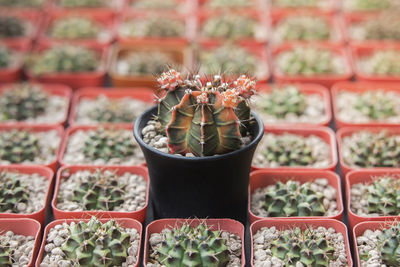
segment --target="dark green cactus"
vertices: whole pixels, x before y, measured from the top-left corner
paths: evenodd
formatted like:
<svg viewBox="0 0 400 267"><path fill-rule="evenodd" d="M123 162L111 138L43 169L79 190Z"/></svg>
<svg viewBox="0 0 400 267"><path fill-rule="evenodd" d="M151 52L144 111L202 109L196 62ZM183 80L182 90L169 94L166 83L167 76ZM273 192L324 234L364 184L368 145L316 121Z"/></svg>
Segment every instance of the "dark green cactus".
<svg viewBox="0 0 400 267"><path fill-rule="evenodd" d="M158 248L157 247L155 258L158 262L167 267L182 267L186 266L211 267L217 267L226 266L229 261L229 251L226 245L226 241L221 236L221 231L217 230L213 231L204 223L199 224L197 227L192 227L185 223L179 228L175 228L168 232L162 233L162 238L164 239Z"/></svg>
<svg viewBox="0 0 400 267"><path fill-rule="evenodd" d="M26 33L26 27L24 21L23 22L20 18L13 16L4 15L0 16L0 38L10 38L21 37L25 35Z"/></svg>
<svg viewBox="0 0 400 267"><path fill-rule="evenodd" d="M12 250L9 243L7 242L5 242L0 244L0 266L6 267L10 267L14 266L13 256L14 252L13 248Z"/></svg>
<svg viewBox="0 0 400 267"><path fill-rule="evenodd" d="M13 130L7 131L0 132L0 160L7 161L11 163L21 163L25 161L34 161L34 159L40 155L41 151L41 147L39 143L39 137L32 133L28 131L22 130Z"/></svg>
<svg viewBox="0 0 400 267"><path fill-rule="evenodd" d="M396 115L396 102L390 97L383 92L367 92L359 96L355 105L355 108L365 115L372 119L377 120L385 119Z"/></svg>
<svg viewBox="0 0 400 267"><path fill-rule="evenodd" d="M55 20L51 28L49 33L51 37L61 39L84 39L97 38L100 32L100 26L93 20L89 18L84 17L80 17L70 16L71 17L60 18L62 19Z"/></svg>
<svg viewBox="0 0 400 267"><path fill-rule="evenodd" d="M3 7L30 7L35 8L43 6L46 0L0 0L0 6Z"/></svg>
<svg viewBox="0 0 400 267"><path fill-rule="evenodd" d="M27 204L30 199L30 194L28 189L26 185L20 181L15 173L11 173L4 171L0 173L0 182L2 183L2 187L0 191L0 212L5 213L3 212L12 213L19 213L17 206L19 203L23 203ZM1 255L0 257L0 263L1 261Z"/></svg>
<svg viewBox="0 0 400 267"><path fill-rule="evenodd" d="M292 181L289 181L285 183L279 182L265 193L265 199L263 207L268 213L268 217L289 217L298 216L302 217L311 216L323 216L327 213L323 203L324 197L323 192L316 192L310 188L310 183L305 183L300 185L300 183Z"/></svg>
<svg viewBox="0 0 400 267"><path fill-rule="evenodd" d="M0 102L1 114L2 120L11 120L22 121L31 118L35 118L45 113L48 103L49 97L47 93L39 86L26 83L18 84L5 91L3 95L0 96Z"/></svg>
<svg viewBox="0 0 400 267"><path fill-rule="evenodd" d="M9 49L5 46L0 44L0 69L3 69L9 67L11 59L11 57L12 53L10 49Z"/></svg>
<svg viewBox="0 0 400 267"><path fill-rule="evenodd" d="M99 7L103 7L107 6L107 1L105 0L59 0L59 5L66 8L71 8L86 7L95 8Z"/></svg>
<svg viewBox="0 0 400 267"><path fill-rule="evenodd" d="M381 216L400 215L400 180L390 177L381 177L378 179L374 180L372 184L367 187L368 214L369 213L379 214Z"/></svg>

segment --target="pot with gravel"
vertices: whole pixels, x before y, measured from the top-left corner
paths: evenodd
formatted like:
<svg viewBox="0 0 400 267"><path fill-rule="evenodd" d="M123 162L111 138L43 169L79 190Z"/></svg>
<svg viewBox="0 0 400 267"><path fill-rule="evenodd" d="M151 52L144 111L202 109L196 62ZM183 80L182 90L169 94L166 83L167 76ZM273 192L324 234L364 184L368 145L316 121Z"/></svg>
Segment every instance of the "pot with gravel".
<svg viewBox="0 0 400 267"><path fill-rule="evenodd" d="M24 218L18 219L0 219L0 228L2 231L0 234L0 253L1 257L0 261L0 265L6 267L10 266L17 267L34 267L36 258L40 247L41 233L41 227L40 223L32 219Z"/></svg>
<svg viewBox="0 0 400 267"><path fill-rule="evenodd" d="M110 266L137 267L139 263L139 257L142 227L140 223L133 219L124 218L114 219L100 219L93 217L90 219L72 219L56 220L47 225L44 232L44 237L37 261L35 265L41 267L58 266Z"/></svg>
<svg viewBox="0 0 400 267"><path fill-rule="evenodd" d="M254 223L250 226L252 248L251 253L251 262L252 266L257 267L265 266L288 267L318 266L323 267L344 267L353 266L346 225L339 221L330 219L314 219L310 220L298 219L277 219L275 220L261 220Z"/></svg>
<svg viewBox="0 0 400 267"><path fill-rule="evenodd" d="M184 81L180 73L171 69L161 75L158 80L165 95L159 99L159 105L147 111L136 120L134 127L134 135L145 156L151 180L150 191L156 218L178 217L179 218L195 217L233 218L245 222L246 216L248 194L247 190L251 160L255 149L263 134L263 124L256 115L252 113L248 104L250 97L254 94L256 83L244 75L231 83L224 83L220 75L215 75L212 81L203 83L200 75L190 76Z"/></svg>
<svg viewBox="0 0 400 267"><path fill-rule="evenodd" d="M0 43L0 83L12 83L20 81L23 64L24 49L17 45L17 46Z"/></svg>
<svg viewBox="0 0 400 267"><path fill-rule="evenodd" d="M388 10L397 8L399 7L399 3L395 0L344 0L343 3L343 9L348 12L362 12L381 11Z"/></svg>
<svg viewBox="0 0 400 267"><path fill-rule="evenodd" d="M46 1L47 0L15 0L11 1L7 0L0 0L0 7L9 8L39 8L43 7Z"/></svg>
<svg viewBox="0 0 400 267"><path fill-rule="evenodd" d="M342 196L341 191L341 183L338 175L329 171L309 171L297 170L285 172L270 170L259 170L251 173L250 177L249 196L249 208L250 222L254 222L261 219L279 219L293 217L305 219L325 218L341 220L343 212Z"/></svg>
<svg viewBox="0 0 400 267"><path fill-rule="evenodd" d="M147 267L159 267L164 266L168 267L179 266L197 266L201 267L205 266L210 267L226 266L231 267L245 267L244 238L244 228L242 224L236 221L228 219L163 219L152 222L146 228L145 246L143 264ZM181 253L176 253L177 249Z"/></svg>
<svg viewBox="0 0 400 267"><path fill-rule="evenodd" d="M208 8L212 9L219 8L244 8L253 7L258 4L257 0L207 0L201 0L199 1L200 3L202 8Z"/></svg>
<svg viewBox="0 0 400 267"><path fill-rule="evenodd" d="M313 129L305 129L301 127L289 126L270 126L265 130L265 134L258 147L254 156L252 169L256 170L266 168L274 168L279 170L296 169L307 169L334 170L337 163L336 145L334 133L329 128L321 127L313 127Z"/></svg>
<svg viewBox="0 0 400 267"><path fill-rule="evenodd" d="M111 167L68 166L60 169L57 175L57 179L52 204L53 212L55 219L89 218L92 216L97 216L103 218L132 218L144 223L148 201L148 186L149 180L147 170L143 167L129 167L125 166Z"/></svg>

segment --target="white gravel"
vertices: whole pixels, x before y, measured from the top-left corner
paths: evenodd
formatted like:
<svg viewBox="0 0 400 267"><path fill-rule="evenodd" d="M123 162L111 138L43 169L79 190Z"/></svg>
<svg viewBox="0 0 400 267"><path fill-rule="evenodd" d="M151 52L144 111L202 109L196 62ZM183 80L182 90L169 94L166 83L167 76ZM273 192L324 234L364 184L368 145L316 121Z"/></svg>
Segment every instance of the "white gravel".
<svg viewBox="0 0 400 267"><path fill-rule="evenodd" d="M369 229L364 232L362 236L357 237L357 242L359 255L368 255L367 260L363 259L360 259L361 265L360 267L389 267L391 266L384 265L381 258L381 252L378 246L378 236L383 232L380 230L376 230L374 231Z"/></svg>
<svg viewBox="0 0 400 267"><path fill-rule="evenodd" d="M27 267L29 262L32 258L32 255L35 243L35 239L34 236L30 236L18 235L11 231L7 231L4 235L0 235L0 243L10 247L12 251L12 257L14 262L12 267Z"/></svg>

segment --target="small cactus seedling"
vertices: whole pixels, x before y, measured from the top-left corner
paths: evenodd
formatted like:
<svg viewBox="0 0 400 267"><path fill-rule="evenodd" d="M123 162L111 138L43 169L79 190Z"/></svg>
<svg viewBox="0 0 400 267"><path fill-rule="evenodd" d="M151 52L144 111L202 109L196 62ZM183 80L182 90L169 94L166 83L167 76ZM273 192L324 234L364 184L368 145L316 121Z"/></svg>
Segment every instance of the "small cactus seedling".
<svg viewBox="0 0 400 267"><path fill-rule="evenodd" d="M358 24L356 24L352 30L352 38L360 40L400 40L400 19L397 12L389 11L384 12L378 16L366 20Z"/></svg>
<svg viewBox="0 0 400 267"><path fill-rule="evenodd" d="M375 179L367 188L368 213L378 214L381 216L400 215L400 180L390 177L380 177L379 179Z"/></svg>
<svg viewBox="0 0 400 267"><path fill-rule="evenodd" d="M28 7L37 8L43 6L46 0L0 0L0 6L3 7Z"/></svg>
<svg viewBox="0 0 400 267"><path fill-rule="evenodd" d="M396 115L396 101L394 100L383 92L377 91L370 91L360 95L354 107L358 110L363 114L374 120L380 120L389 118Z"/></svg>
<svg viewBox="0 0 400 267"><path fill-rule="evenodd" d="M34 247L35 239L33 236L16 235L11 231L7 231L0 234L0 266L4 267L27 266L30 261L31 261L32 257L32 251Z"/></svg>
<svg viewBox="0 0 400 267"><path fill-rule="evenodd" d="M132 1L132 5L134 8L145 9L172 9L177 8L179 4L178 0L134 0Z"/></svg>
<svg viewBox="0 0 400 267"><path fill-rule="evenodd" d="M9 89L5 91L3 95L0 95L0 102L1 114L2 120L12 120L21 121L25 120L29 118L35 118L45 112L48 104L49 97L47 93L39 86L26 83L27 84L18 84Z"/></svg>
<svg viewBox="0 0 400 267"><path fill-rule="evenodd" d="M87 7L95 8L99 7L103 7L107 6L107 1L105 0L59 0L59 5L66 8L70 8Z"/></svg>
<svg viewBox="0 0 400 267"><path fill-rule="evenodd" d="M9 131L4 131L0 133L0 160L4 160L13 163L21 163L27 161L32 161L41 154L41 147L39 143L39 137L32 133L28 131L22 130L13 130Z"/></svg>
<svg viewBox="0 0 400 267"><path fill-rule="evenodd" d="M282 7L314 7L318 6L318 0L272 0L272 2L273 6Z"/></svg>
<svg viewBox="0 0 400 267"><path fill-rule="evenodd" d="M396 4L396 1L392 0L345 0L343 4L349 8L349 9L361 11L380 10L394 8Z"/></svg>
<svg viewBox="0 0 400 267"><path fill-rule="evenodd" d="M168 140L168 147L171 154L182 154L191 153L196 156L209 156L219 154L223 154L237 150L243 145L242 136L246 136L251 118L248 100L254 93L255 89L255 82L244 75L231 84L222 82L221 76L216 75L213 81L203 84L199 75L195 75L192 79L182 80L181 74L171 69L161 75L158 80L162 89L166 91L165 96L159 100L157 119L161 123L161 127L165 129Z"/></svg>
<svg viewBox="0 0 400 267"><path fill-rule="evenodd" d="M362 69L367 73L372 74L383 75L396 76L400 76L400 52L395 50L379 50L374 52L371 56L365 58L361 64Z"/></svg>
<svg viewBox="0 0 400 267"><path fill-rule="evenodd" d="M254 18L246 16L241 15L229 14L223 14L223 15L212 17L206 20L202 28L202 32L203 36L217 38L250 38L254 37L256 32L257 22Z"/></svg>
<svg viewBox="0 0 400 267"><path fill-rule="evenodd" d="M10 38L21 37L25 35L26 33L26 26L24 20L23 22L20 18L13 16L4 15L0 16L0 38Z"/></svg>
<svg viewBox="0 0 400 267"><path fill-rule="evenodd" d="M17 207L19 203L23 203L27 204L30 200L30 193L25 184L19 180L17 174L4 171L0 173L0 180L2 184L2 187L0 191L0 212L5 213L3 212L12 213L20 213Z"/></svg>
<svg viewBox="0 0 400 267"><path fill-rule="evenodd" d="M168 54L160 51L154 50L156 51L132 51L127 54L119 59L116 65L116 72L120 75L126 76L145 75L149 75L160 74L166 70L166 65L174 64L174 59Z"/></svg>
<svg viewBox="0 0 400 267"><path fill-rule="evenodd" d="M70 17L60 18L54 22L50 30L49 34L52 38L63 39L82 39L97 38L100 32L100 26L93 20L89 18L72 16Z"/></svg>
<svg viewBox="0 0 400 267"><path fill-rule="evenodd" d="M246 0L208 0L206 5L214 8L221 7L221 8L226 7L248 7L253 5L252 1Z"/></svg>
<svg viewBox="0 0 400 267"><path fill-rule="evenodd" d="M133 117L129 109L125 108L121 105L119 101L117 100L110 99L110 100L105 101L105 106L96 106L93 111L89 114L89 117L93 120L98 122L111 123L129 123L133 121Z"/></svg>
<svg viewBox="0 0 400 267"><path fill-rule="evenodd" d="M121 24L119 31L121 35L129 37L179 37L184 35L185 31L185 23L180 19L161 17L152 17L148 16L148 17L137 19L128 19Z"/></svg>
<svg viewBox="0 0 400 267"><path fill-rule="evenodd" d="M5 46L0 44L0 69L9 67L10 66L11 56L12 52Z"/></svg>

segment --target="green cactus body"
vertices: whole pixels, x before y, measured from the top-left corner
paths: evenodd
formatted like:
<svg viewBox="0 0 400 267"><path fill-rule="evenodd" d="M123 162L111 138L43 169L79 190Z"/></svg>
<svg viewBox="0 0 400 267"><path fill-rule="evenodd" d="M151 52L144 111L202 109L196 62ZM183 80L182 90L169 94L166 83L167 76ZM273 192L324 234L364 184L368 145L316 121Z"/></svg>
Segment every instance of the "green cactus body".
<svg viewBox="0 0 400 267"><path fill-rule="evenodd" d="M184 35L185 31L185 23L181 19L177 19L168 17L148 17L137 19L128 19L121 25L119 30L120 34L125 36L132 37L179 37Z"/></svg>
<svg viewBox="0 0 400 267"><path fill-rule="evenodd" d="M268 213L268 217L290 217L297 216L301 217L312 216L323 216L327 213L323 203L324 197L323 193L313 191L310 187L310 183L299 184L293 181L289 181L285 183L279 182L273 187L265 193L265 200L263 207Z"/></svg>
<svg viewBox="0 0 400 267"><path fill-rule="evenodd" d="M364 21L359 24L364 33L362 36L364 40L400 40L400 19L397 12L389 11L391 12L384 12L380 15L376 17L373 17Z"/></svg>
<svg viewBox="0 0 400 267"><path fill-rule="evenodd" d="M346 0L349 1L351 4L353 9L356 10L362 10L369 11L367 10L386 9L393 8L395 5L395 1L391 0Z"/></svg>
<svg viewBox="0 0 400 267"><path fill-rule="evenodd" d="M391 226L387 228L381 229L381 233L377 236L378 238L377 246L380 252L381 264L385 266L391 267L395 267L400 265L400 224L396 222L391 225ZM370 256L366 253L367 254L360 254L360 258L367 261Z"/></svg>
<svg viewBox="0 0 400 267"><path fill-rule="evenodd" d="M0 69L2 69L6 68L10 66L11 57L13 53L12 53L10 49L7 48L7 47L0 44Z"/></svg>
<svg viewBox="0 0 400 267"><path fill-rule="evenodd" d="M229 261L229 251L226 245L226 241L221 236L221 231L212 231L206 224L202 223L196 227L192 227L188 224L184 224L179 228L175 228L165 233L163 237L165 239L157 249L156 252L156 258L159 262L168 267L173 267L196 266L200 267L204 266L211 267L219 267L226 266Z"/></svg>
<svg viewBox="0 0 400 267"><path fill-rule="evenodd" d="M220 38L250 38L254 37L256 29L257 22L254 18L250 17L232 14L228 14L209 18L204 24L202 28L202 34L207 37Z"/></svg>
<svg viewBox="0 0 400 267"><path fill-rule="evenodd" d="M30 199L30 195L29 191L26 186L20 181L15 173L11 173L4 171L0 173L0 180L2 184L2 188L0 191L0 212L5 213L3 212L12 213L18 213L19 211L17 207L18 203L23 203L27 204ZM0 262L2 257L0 255Z"/></svg>
<svg viewBox="0 0 400 267"><path fill-rule="evenodd" d="M133 0L132 2L132 6L136 8L143 9L172 9L177 8L179 4L178 0Z"/></svg>
<svg viewBox="0 0 400 267"><path fill-rule="evenodd" d="M105 0L59 0L59 5L63 7L70 8L85 7L94 8L103 7L107 6L107 1Z"/></svg>
<svg viewBox="0 0 400 267"><path fill-rule="evenodd" d="M39 138L35 134L28 131L20 130L13 130L9 131L4 131L0 133L0 160L7 161L11 163L21 163L27 161L34 161L35 158L40 155L41 151L41 147L39 143Z"/></svg>
<svg viewBox="0 0 400 267"><path fill-rule="evenodd" d="M286 7L317 7L318 5L318 0L272 0L273 6Z"/></svg>
<svg viewBox="0 0 400 267"><path fill-rule="evenodd" d="M128 53L123 57L120 58L116 66L116 72L120 75L126 76L145 75L150 76L148 75L160 74L167 69L166 65L175 64L175 61L172 56L164 52L158 51L149 50L147 51L132 51Z"/></svg>
<svg viewBox="0 0 400 267"><path fill-rule="evenodd" d="M21 37L25 35L26 33L26 26L24 22L20 18L13 16L3 15L1 16L0 17L0 38L12 38Z"/></svg>
<svg viewBox="0 0 400 267"><path fill-rule="evenodd" d="M47 93L43 91L41 87L33 85L27 83L25 84L19 84L14 86L5 92L0 98L0 105L2 112L2 120L11 120L22 121L31 118L35 118L45 113L48 103L49 98Z"/></svg>
<svg viewBox="0 0 400 267"><path fill-rule="evenodd" d="M35 8L43 6L46 0L0 0L0 6L5 7L30 7Z"/></svg>
<svg viewBox="0 0 400 267"><path fill-rule="evenodd" d="M364 69L369 73L380 75L399 76L400 74L400 52L395 50L379 50L374 52L370 57L366 59Z"/></svg>
<svg viewBox="0 0 400 267"><path fill-rule="evenodd" d="M93 20L89 18L84 17L80 17L70 16L72 17L67 17L56 20L50 30L50 36L54 38L63 39L90 39L97 38L100 32L100 26Z"/></svg>
<svg viewBox="0 0 400 267"><path fill-rule="evenodd" d="M382 178L374 180L372 184L367 187L368 213L378 214L381 216L400 215L400 180L389 177L382 177Z"/></svg>
<svg viewBox="0 0 400 267"><path fill-rule="evenodd" d="M0 266L7 267L11 267L14 265L13 256L13 251L10 247L10 244L6 243L1 243L0 246Z"/></svg>
<svg viewBox="0 0 400 267"><path fill-rule="evenodd" d="M96 106L93 111L89 114L88 114L90 118L97 122L108 123L128 123L132 122L133 118L132 119L132 114L120 104L119 100L108 99L105 106Z"/></svg>
<svg viewBox="0 0 400 267"><path fill-rule="evenodd" d="M207 3L207 5L214 8L219 7L223 8L224 7L248 7L253 5L252 1L246 0L208 0Z"/></svg>
<svg viewBox="0 0 400 267"><path fill-rule="evenodd" d="M396 102L392 98L388 96L383 92L367 92L363 94L358 98L356 103L355 108L365 115L372 119L377 120L385 119L396 115Z"/></svg>
<svg viewBox="0 0 400 267"><path fill-rule="evenodd" d="M295 17L289 17L283 20L278 22L275 30L278 38L286 41L297 40L307 41L320 40L329 40L331 37L331 31L330 26L328 22L324 17L312 16L297 16Z"/></svg>

